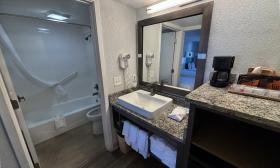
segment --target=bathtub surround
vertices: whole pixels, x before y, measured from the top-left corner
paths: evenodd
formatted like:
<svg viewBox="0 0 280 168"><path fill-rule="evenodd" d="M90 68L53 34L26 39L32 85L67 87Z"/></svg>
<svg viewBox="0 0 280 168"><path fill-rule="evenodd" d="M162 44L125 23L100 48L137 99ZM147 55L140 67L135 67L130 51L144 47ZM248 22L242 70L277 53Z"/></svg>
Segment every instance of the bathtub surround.
<svg viewBox="0 0 280 168"><path fill-rule="evenodd" d="M42 109L42 107L48 107L47 102L58 103L90 95L93 91L93 86L97 81L97 75L95 67L95 59L90 57L95 54L91 46L93 41L94 40L88 41L84 40L84 35L90 32L89 27L55 23L46 21L14 16L1 15L0 19L3 27L4 27L22 61L29 70L33 74L48 81L59 81L67 75L73 72L77 72L77 76L68 82L64 87L67 94L65 99L55 94L54 89L51 94L49 89L43 88L26 79L18 69L13 68L14 64L10 59L12 54L6 50L4 54L13 80L15 84L15 88L19 94L25 96L26 100L23 105L24 111L32 111L32 109ZM44 27L49 29L50 33L46 34L37 32L37 27ZM27 40L33 41L32 45L25 42ZM29 105L32 100L33 105ZM39 105L36 107L33 106L35 104ZM21 85L17 85L17 83L21 83ZM75 88L81 88L78 90Z"/></svg>
<svg viewBox="0 0 280 168"><path fill-rule="evenodd" d="M20 57L13 45L2 25L0 23L0 38L1 42L7 49L11 54L12 58L13 56L12 60L14 64L24 77L34 84L46 88L54 88L54 89L56 93L64 96L65 94L66 96L66 92L62 86L62 85L71 80L75 77L77 76L77 72L73 72L67 75L63 78L57 81L46 81L38 77L33 75L27 68ZM36 28L40 30L39 32L41 32L43 30L49 30L45 28Z"/></svg>
<svg viewBox="0 0 280 168"><path fill-rule="evenodd" d="M4 54L7 63L17 94L25 97L26 101L21 104L27 124L34 142L36 144L88 121L84 115L86 111L95 105L99 105L99 101L97 96L92 97L91 95L94 91L93 87L97 82L97 74L95 66L94 51L92 47L93 39L84 40L84 36L90 32L90 28L86 26L54 23L46 21L27 18L16 16L1 15L0 19L2 24L11 40L8 46L14 45L14 53L6 49ZM70 114L75 122L69 122L68 117L63 129L54 127L54 119L60 117L62 120ZM39 27L43 27L49 30L47 34L36 30ZM54 88L50 81L55 81L59 81L59 84L54 84ZM19 69L15 69L15 64L22 65ZM71 115L80 111L83 114L77 115ZM65 103L71 104L72 110L69 105L62 107ZM35 43L25 43L26 39ZM72 107L74 103L78 107ZM73 116L79 117L74 120ZM27 77L26 75L32 76L32 78ZM68 76L69 72L73 75ZM44 86L50 86L48 89ZM26 73L22 73L24 69ZM14 57L18 57L16 60ZM44 78L44 81L40 80Z"/></svg>
<svg viewBox="0 0 280 168"><path fill-rule="evenodd" d="M278 45L280 42L280 20L274 18L279 18L279 0L262 1L248 0L244 1L228 0L214 0L214 4L211 28L210 33L208 52L205 75L204 76L204 81L208 81L210 72L211 72L212 68L213 57L219 55L236 55L236 61L232 72L238 74L247 72L247 68L255 65L266 66L279 69L280 59L279 55L280 51ZM137 20L141 20L163 14L182 9L183 8L174 8L150 15L146 13L145 8L137 9ZM204 0L197 3L198 4L208 2L210 0ZM195 3L184 7L185 8L196 5ZM265 58L269 57L269 59Z"/></svg>

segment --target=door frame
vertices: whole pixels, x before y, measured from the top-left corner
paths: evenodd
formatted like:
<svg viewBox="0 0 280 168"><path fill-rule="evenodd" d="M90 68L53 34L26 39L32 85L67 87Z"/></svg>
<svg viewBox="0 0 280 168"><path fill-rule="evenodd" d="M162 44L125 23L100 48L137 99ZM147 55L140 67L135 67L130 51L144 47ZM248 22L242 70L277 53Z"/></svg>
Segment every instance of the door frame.
<svg viewBox="0 0 280 168"><path fill-rule="evenodd" d="M93 44L96 50L97 58L96 57L97 65L97 70L99 82L100 89L101 103L101 108L103 128L105 144L105 146L108 151L112 151L116 149L114 138L113 129L111 121L108 96L109 96L108 86L106 83L106 63L104 51L104 47L102 27L100 0L88 0L90 3L91 11L90 9L92 31L93 35L97 36L97 42ZM12 106L10 101L11 97L7 89L6 84L13 86L11 81L9 84L9 79L10 77L8 71L3 73L3 77L2 78L2 73L0 70L0 90L3 94L3 99L5 100L6 108L8 109L8 113L2 112L1 110L0 115L3 121L3 124L7 132L10 141L12 145L19 163L21 167L34 168L33 161L39 161L36 152L34 147L34 150L36 155L32 157L30 155L30 150L23 135L22 129L26 129L29 135L29 131L26 125L23 127L20 126L20 122L17 116L15 111ZM4 63L6 62L2 59L0 59L1 68ZM13 97L18 101L14 91ZM0 53L2 58L4 58L3 56L0 47ZM4 77L4 76L8 76L8 82ZM32 142L31 139L27 141Z"/></svg>
<svg viewBox="0 0 280 168"><path fill-rule="evenodd" d="M96 49L96 53L98 56L96 57L97 67L98 78L100 87L101 110L102 118L103 132L105 144L106 149L111 152L115 150L117 147L116 143L116 138L114 132L112 123L111 112L109 104L109 86L107 82L106 81L107 69L104 49L103 32L102 24L101 9L100 0L87 0L92 2L91 8L92 6L91 15L96 17L91 17L92 24L91 24L94 29L92 29L92 33L97 37L97 41L94 45L95 49Z"/></svg>
<svg viewBox="0 0 280 168"><path fill-rule="evenodd" d="M2 117L3 124L8 136L12 146L17 159L19 163L20 167L34 167L32 159L29 153L29 149L28 148L24 137L22 128L19 123L18 118L16 115L16 111L14 110L10 101L12 99L9 93L6 81L3 80L5 80L5 76L9 76L8 71L5 71L5 63L3 59L3 55L1 49L0 50L0 62L1 66L0 73L0 86L1 94L4 96L0 98L2 99L3 97L4 103L4 107L1 107L0 113L1 119Z"/></svg>

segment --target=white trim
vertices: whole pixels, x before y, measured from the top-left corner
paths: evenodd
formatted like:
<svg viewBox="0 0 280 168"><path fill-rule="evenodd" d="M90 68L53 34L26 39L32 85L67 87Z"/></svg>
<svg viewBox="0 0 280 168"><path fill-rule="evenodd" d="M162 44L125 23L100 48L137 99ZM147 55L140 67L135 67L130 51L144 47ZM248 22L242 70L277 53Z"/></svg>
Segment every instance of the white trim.
<svg viewBox="0 0 280 168"><path fill-rule="evenodd" d="M93 19L92 22L92 27L96 29L91 33L95 34L97 33L96 38L97 36L97 44L95 44L95 49L96 49L98 53L97 60L97 71L99 80L101 100L101 108L102 118L104 137L105 142L105 146L108 151L112 151L115 150L114 140L115 138L112 124L108 98L109 94L108 88L109 88L108 84L106 82L106 78L107 70L105 57L104 50L104 45L103 38L101 13L100 0L93 0L92 10L95 17L90 17Z"/></svg>
<svg viewBox="0 0 280 168"><path fill-rule="evenodd" d="M177 31L176 34L176 40L174 56L173 66L174 72L172 75L173 76L172 85L174 86L178 86L180 73L181 71L181 62L183 54L184 46L184 38L185 32L181 31Z"/></svg>
<svg viewBox="0 0 280 168"><path fill-rule="evenodd" d="M10 98L7 90L1 73L0 74L0 86L1 94L4 96L0 98L2 99L3 97L5 106L0 107L5 109L5 111L1 110L0 111L0 115L2 119L4 127L7 132L10 141L17 159L19 163L20 167L32 168L34 167L26 145L23 136L13 108L10 102Z"/></svg>
<svg viewBox="0 0 280 168"><path fill-rule="evenodd" d="M31 138L27 125L25 121L21 107L19 109L15 110L13 110L16 116L17 120L22 132L27 146L31 155L32 159L34 163L39 163L39 160L36 152L35 147ZM0 70L3 76L3 80L7 90L8 91L9 99L18 100L17 95L15 90L9 73L6 64L4 57L1 51L0 52Z"/></svg>
<svg viewBox="0 0 280 168"><path fill-rule="evenodd" d="M179 31L183 29L184 28L180 26L170 22L166 22L162 23L164 28L165 27L171 28L176 31Z"/></svg>
<svg viewBox="0 0 280 168"><path fill-rule="evenodd" d="M196 26L192 26L184 27L183 26L182 31L187 31L194 30L201 29L201 25L194 25Z"/></svg>

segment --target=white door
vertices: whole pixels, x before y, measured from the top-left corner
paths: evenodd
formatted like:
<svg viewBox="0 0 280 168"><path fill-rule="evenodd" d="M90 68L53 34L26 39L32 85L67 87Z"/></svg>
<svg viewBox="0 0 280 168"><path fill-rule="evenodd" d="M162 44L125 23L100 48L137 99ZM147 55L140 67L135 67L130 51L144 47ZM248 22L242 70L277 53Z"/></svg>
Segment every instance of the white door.
<svg viewBox="0 0 280 168"><path fill-rule="evenodd" d="M22 132L27 146L33 162L35 166L39 165L39 162L37 154L33 143L23 115L22 110L17 97L17 93L16 93L11 79L8 71L4 57L0 47L0 69L1 73L3 76L3 80L9 95L10 100L14 101L18 106L18 107L14 109L16 116Z"/></svg>
<svg viewBox="0 0 280 168"><path fill-rule="evenodd" d="M165 84L172 85L172 75L174 71L173 66L174 59L174 55L176 39L176 32L169 32L165 33L162 33L161 43L160 68L159 76L161 82L162 80Z"/></svg>

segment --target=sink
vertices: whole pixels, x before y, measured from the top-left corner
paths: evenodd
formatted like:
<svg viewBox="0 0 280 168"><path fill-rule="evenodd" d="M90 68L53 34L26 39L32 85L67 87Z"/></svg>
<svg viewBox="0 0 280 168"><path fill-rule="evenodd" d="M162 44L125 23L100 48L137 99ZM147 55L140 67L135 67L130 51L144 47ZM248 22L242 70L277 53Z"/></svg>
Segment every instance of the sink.
<svg viewBox="0 0 280 168"><path fill-rule="evenodd" d="M151 96L149 92L142 90L138 90L119 97L118 96L117 103L126 108L148 119L153 119L158 117L161 112L165 109L169 108L172 104L173 100L170 98L155 94L156 95Z"/></svg>

